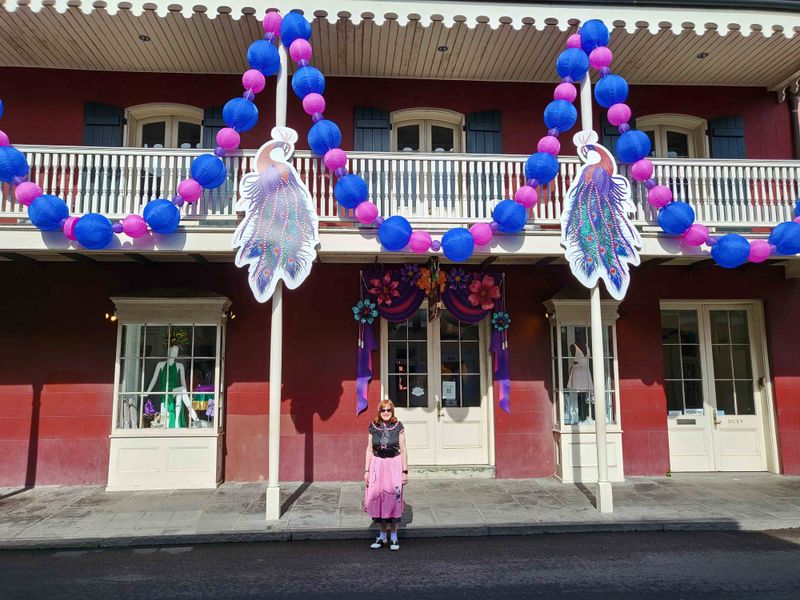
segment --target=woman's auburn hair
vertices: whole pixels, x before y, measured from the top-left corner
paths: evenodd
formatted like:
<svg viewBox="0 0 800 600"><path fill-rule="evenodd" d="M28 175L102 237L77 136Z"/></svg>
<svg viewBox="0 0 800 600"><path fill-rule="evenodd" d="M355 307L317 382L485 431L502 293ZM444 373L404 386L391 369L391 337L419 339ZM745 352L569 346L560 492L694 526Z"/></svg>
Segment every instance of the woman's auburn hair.
<svg viewBox="0 0 800 600"><path fill-rule="evenodd" d="M373 424L377 426L382 425L381 411L383 407L387 406L391 408L392 412L392 416L388 424L395 424L398 420L395 413L395 406L393 402L388 399L383 399L379 404L377 408L375 419L373 420Z"/></svg>

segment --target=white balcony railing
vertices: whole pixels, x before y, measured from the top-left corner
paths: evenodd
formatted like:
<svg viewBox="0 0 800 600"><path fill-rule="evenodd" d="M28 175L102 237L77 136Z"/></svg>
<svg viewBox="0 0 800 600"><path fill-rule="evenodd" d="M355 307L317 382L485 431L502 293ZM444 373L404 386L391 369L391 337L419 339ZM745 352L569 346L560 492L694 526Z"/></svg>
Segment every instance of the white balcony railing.
<svg viewBox="0 0 800 600"><path fill-rule="evenodd" d="M350 152L350 169L361 174L369 183L371 195L383 215L401 214L416 222L449 224L489 218L496 201L510 197L524 181L523 167L526 156L512 155L373 153ZM32 179L47 193L62 196L73 214L100 212L114 219L141 210L149 200L174 195L177 184L188 175L191 160L201 150L27 146L20 146L30 163ZM655 160L657 180L670 186L676 198L690 202L702 223L720 228L743 229L768 226L790 218L800 191L800 161ZM185 208L185 225L190 226L216 221L235 221L234 205L241 175L249 170L255 152L247 151L225 158L229 174L226 184L208 192L195 204ZM332 182L319 159L303 151L296 153L295 164L315 199L322 222L352 220L352 213L339 208L334 198ZM533 222L541 226L558 224L565 194L580 164L576 157L560 157L560 174L548 188L540 189L540 203L532 209ZM4 183L0 200L0 220L25 220L25 209L15 202L11 188ZM656 215L647 203L645 191L639 184L634 186L638 225L654 224Z"/></svg>

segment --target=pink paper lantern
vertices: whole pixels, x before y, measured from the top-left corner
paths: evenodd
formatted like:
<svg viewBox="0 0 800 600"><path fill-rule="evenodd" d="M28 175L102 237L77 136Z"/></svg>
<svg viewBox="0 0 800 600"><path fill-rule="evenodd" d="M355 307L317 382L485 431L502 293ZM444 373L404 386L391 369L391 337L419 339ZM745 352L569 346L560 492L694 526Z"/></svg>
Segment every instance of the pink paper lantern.
<svg viewBox="0 0 800 600"><path fill-rule="evenodd" d="M74 230L79 218L73 216L67 218L64 223L63 228L63 232L66 238L72 241L77 241Z"/></svg>
<svg viewBox="0 0 800 600"><path fill-rule="evenodd" d="M654 164L648 159L641 159L633 164L631 168L631 175L636 181L643 182L651 178L654 171Z"/></svg>
<svg viewBox="0 0 800 600"><path fill-rule="evenodd" d="M623 103L618 103L611 106L608 110L607 117L610 124L616 126L629 122L632 116L632 112L629 106Z"/></svg>
<svg viewBox="0 0 800 600"><path fill-rule="evenodd" d="M311 44L306 39L298 38L291 43L289 50L290 57L296 62L305 61L310 61L313 53Z"/></svg>
<svg viewBox="0 0 800 600"><path fill-rule="evenodd" d="M378 215L378 207L372 202L367 200L359 203L355 210L355 215L359 222L363 224L372 224Z"/></svg>
<svg viewBox="0 0 800 600"><path fill-rule="evenodd" d="M317 93L309 93L303 98L302 103L304 111L309 115L320 114L324 113L326 107L326 103L324 97Z"/></svg>
<svg viewBox="0 0 800 600"><path fill-rule="evenodd" d="M792 220L796 223L800 223L800 217L796 217Z"/></svg>
<svg viewBox="0 0 800 600"><path fill-rule="evenodd" d="M417 230L412 232L409 241L409 248L415 253L426 253L431 247L432 243L432 239L429 233L423 230Z"/></svg>
<svg viewBox="0 0 800 600"><path fill-rule="evenodd" d="M537 150L539 152L544 152L556 156L559 154L561 146L559 141L556 137L552 136L545 136L538 141Z"/></svg>
<svg viewBox="0 0 800 600"><path fill-rule="evenodd" d="M555 100L565 100L571 103L576 99L577 95L577 90L575 85L570 83L562 83L555 87L553 96Z"/></svg>
<svg viewBox="0 0 800 600"><path fill-rule="evenodd" d="M178 194L182 197L185 202L192 203L198 200L202 194L203 188L198 182L193 179L187 179L180 182L177 188Z"/></svg>
<svg viewBox="0 0 800 600"><path fill-rule="evenodd" d="M566 43L566 48L581 48L582 46L581 35L576 33L569 36L569 37Z"/></svg>
<svg viewBox="0 0 800 600"><path fill-rule="evenodd" d="M648 201L654 208L662 208L671 202L673 198L672 192L668 187L661 185L657 185L648 191Z"/></svg>
<svg viewBox="0 0 800 600"><path fill-rule="evenodd" d="M707 227L698 223L693 223L683 235L684 242L688 245L698 247L705 243L708 238L709 233Z"/></svg>
<svg viewBox="0 0 800 600"><path fill-rule="evenodd" d="M123 232L131 238L139 238L145 235L148 229L147 224L143 218L143 217L137 214L132 214L125 217L122 222Z"/></svg>
<svg viewBox="0 0 800 600"><path fill-rule="evenodd" d="M594 69L598 70L605 67L609 67L613 61L613 55L609 48L603 46L593 49L589 56L590 66Z"/></svg>
<svg viewBox="0 0 800 600"><path fill-rule="evenodd" d="M43 191L41 187L35 183L31 182L24 182L15 187L15 197L18 202L23 205L28 206L39 196L43 195Z"/></svg>
<svg viewBox="0 0 800 600"><path fill-rule="evenodd" d="M490 225L487 223L474 223L469 229L476 246L485 246L492 242L493 232Z"/></svg>
<svg viewBox="0 0 800 600"><path fill-rule="evenodd" d="M218 131L216 135L216 144L226 150L235 150L240 145L240 136L238 132L231 128L227 127Z"/></svg>
<svg viewBox="0 0 800 600"><path fill-rule="evenodd" d="M275 35L279 34L282 21L282 17L280 13L276 11L271 11L266 13L263 19L263 29L265 34L271 33Z"/></svg>
<svg viewBox="0 0 800 600"><path fill-rule="evenodd" d="M526 208L530 208L538 202L538 194L535 188L526 185L519 188L514 195L514 200Z"/></svg>
<svg viewBox="0 0 800 600"><path fill-rule="evenodd" d="M748 258L749 261L755 263L760 263L766 260L771 254L771 248L769 244L766 240L750 240L750 252Z"/></svg>
<svg viewBox="0 0 800 600"><path fill-rule="evenodd" d="M264 89L266 81L265 76L259 71L255 69L250 69L245 71L242 77L242 83L245 90L249 90L256 94L261 92Z"/></svg>
<svg viewBox="0 0 800 600"><path fill-rule="evenodd" d="M5 147L3 146L8 146L10 145L10 141L8 136L4 131L0 130L0 146Z"/></svg>
<svg viewBox="0 0 800 600"><path fill-rule="evenodd" d="M337 169L345 167L347 163L347 154L339 148L334 148L325 153L323 160L327 169L331 171L336 171Z"/></svg>

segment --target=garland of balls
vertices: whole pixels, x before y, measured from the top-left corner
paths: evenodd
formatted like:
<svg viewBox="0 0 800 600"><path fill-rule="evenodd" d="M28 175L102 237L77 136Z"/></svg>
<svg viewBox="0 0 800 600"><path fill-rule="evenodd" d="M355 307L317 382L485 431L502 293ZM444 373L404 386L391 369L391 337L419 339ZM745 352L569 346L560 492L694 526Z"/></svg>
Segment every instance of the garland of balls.
<svg viewBox="0 0 800 600"><path fill-rule="evenodd" d="M514 233L522 230L527 222L527 210L539 201L536 187L548 185L558 174L559 135L573 128L577 120L575 83L583 79L591 65L601 75L593 93L598 104L608 110L607 118L620 132L615 151L622 162L632 163L631 174L636 181L645 183L650 204L659 209L658 222L664 232L680 236L690 246L709 245L713 259L722 267L733 268L747 262L762 262L772 254L791 255L800 253L800 200L795 210L795 221L778 224L771 232L768 240L749 240L738 234L711 237L707 227L695 222L694 211L688 203L674 200L670 189L653 180L653 163L647 159L652 146L647 135L630 127L631 109L626 103L629 87L625 79L610 72L613 56L607 45L610 36L607 28L601 20L589 20L567 40L567 48L558 57L556 67L561 80L543 114L548 133L538 141L537 150L525 162L526 183L517 190L513 199L501 200L492 211L492 221L450 229L437 241L425 230L414 230L406 218L399 215L383 218L370 198L367 184L360 175L347 172L347 155L340 147L342 138L340 128L325 116L325 76L309 63L312 56L311 26L301 14L292 11L284 17L272 10L263 19L264 39L253 42L248 49L249 70L242 77L245 94L226 103L222 117L227 126L217 133L214 154L204 154L191 161L191 177L181 182L173 199L155 199L146 205L141 216L133 213L114 225L104 215L92 213L72 218L63 199L44 193L38 185L26 180L30 170L24 155L9 144L8 136L0 130L0 180L14 184L17 201L27 206L31 222L44 232L61 229L66 237L89 249L102 249L110 244L114 234L124 233L133 238L143 237L149 230L162 234L174 233L180 222L180 206L197 201L205 189L217 188L228 178L223 156L239 147L240 133L251 130L258 122L258 110L252 100L265 87L265 77L278 74L281 62L274 41L278 37L298 66L290 84L313 123L308 133L309 147L335 176L334 197L345 209L353 209L360 224L378 226L378 239L387 250L400 251L409 248L413 253L442 252L455 263L469 260L476 246L490 245L495 232Z"/></svg>
<svg viewBox="0 0 800 600"><path fill-rule="evenodd" d="M600 78L594 89L594 96L598 104L607 110L607 119L621 134L616 143L616 153L622 162L631 164L631 176L647 188L648 202L658 210L658 224L665 233L679 236L687 246L699 247L705 245L711 248L711 256L716 263L725 268L735 268L747 262L761 263L771 255L792 255L800 253L800 199L795 207L793 221L781 223L771 230L768 240L749 240L738 234L732 233L718 237L710 235L707 227L695 221L695 212L688 203L674 200L670 187L659 185L653 177L654 165L647 157L651 150L651 141L645 133L630 127L632 112L626 102L629 90L627 80L611 71L613 55L607 46L610 35L604 23L599 20L590 20L583 24L578 33L568 37L567 48L557 59L557 69L562 82L556 89L554 99L545 110L545 121L549 128L548 136L539 141L539 150L554 157L559 151L558 134L571 128L577 119L577 111L572 104L577 95L573 82L582 80L590 66L599 72ZM530 177L528 168L532 163L539 182L557 175L557 161L544 155L533 155L526 166L526 175Z"/></svg>

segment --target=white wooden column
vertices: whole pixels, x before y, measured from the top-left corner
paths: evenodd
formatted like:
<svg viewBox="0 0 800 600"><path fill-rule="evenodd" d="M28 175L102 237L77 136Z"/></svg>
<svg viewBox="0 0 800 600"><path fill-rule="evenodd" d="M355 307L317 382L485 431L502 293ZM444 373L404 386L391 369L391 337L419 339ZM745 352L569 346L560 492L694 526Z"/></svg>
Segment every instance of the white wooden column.
<svg viewBox="0 0 800 600"><path fill-rule="evenodd" d="M592 288L590 294L591 344L595 415L597 461L597 471L598 477L595 497L597 510L604 513L613 512L613 499L612 488L608 478L607 441L607 424L605 382L605 370L603 340L603 328L599 279L597 284ZM580 102L581 106L581 124L584 131L593 130L592 97L591 82L588 70L581 84Z"/></svg>
<svg viewBox="0 0 800 600"><path fill-rule="evenodd" d="M266 520L270 521L279 520L281 511L279 475L280 453L280 424L282 373L282 281L278 280L271 300L272 306L270 332L269 397L268 478L266 496ZM287 51L281 42L278 47L280 62L280 70L277 78L276 93L276 126L286 127L288 71Z"/></svg>

